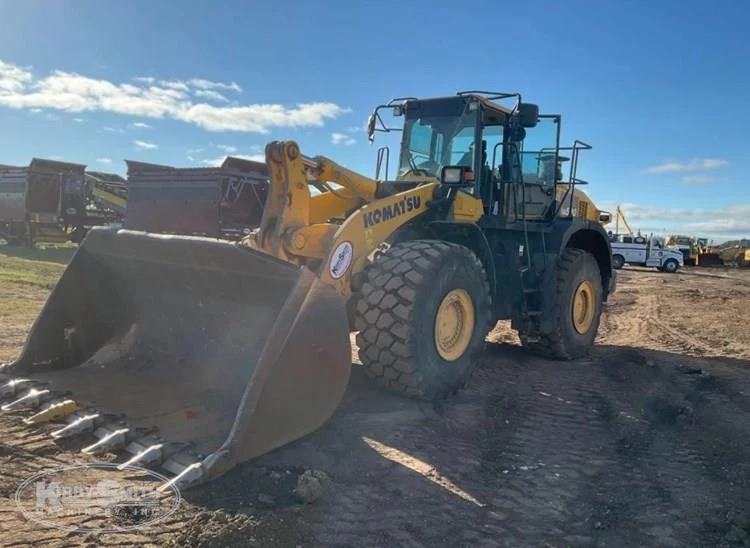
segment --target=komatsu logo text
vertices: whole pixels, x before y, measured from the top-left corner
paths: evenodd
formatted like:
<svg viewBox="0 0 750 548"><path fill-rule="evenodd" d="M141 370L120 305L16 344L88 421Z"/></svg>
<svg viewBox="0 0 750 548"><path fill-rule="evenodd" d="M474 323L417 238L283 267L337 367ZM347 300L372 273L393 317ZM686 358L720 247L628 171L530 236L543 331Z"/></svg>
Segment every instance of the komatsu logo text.
<svg viewBox="0 0 750 548"><path fill-rule="evenodd" d="M393 204L367 212L364 216L364 224L365 228L369 227L402 215L411 211L420 209L421 205L421 196L409 196Z"/></svg>

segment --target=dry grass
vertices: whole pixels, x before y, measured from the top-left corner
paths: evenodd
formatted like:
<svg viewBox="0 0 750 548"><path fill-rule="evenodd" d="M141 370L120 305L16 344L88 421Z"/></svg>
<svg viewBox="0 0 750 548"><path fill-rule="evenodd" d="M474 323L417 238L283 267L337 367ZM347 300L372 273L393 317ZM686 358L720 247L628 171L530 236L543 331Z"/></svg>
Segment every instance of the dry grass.
<svg viewBox="0 0 750 548"><path fill-rule="evenodd" d="M8 361L17 355L24 342L30 326L38 314L50 291L54 286L76 248L69 245L60 246L39 246L32 249L6 246L0 246L0 361Z"/></svg>

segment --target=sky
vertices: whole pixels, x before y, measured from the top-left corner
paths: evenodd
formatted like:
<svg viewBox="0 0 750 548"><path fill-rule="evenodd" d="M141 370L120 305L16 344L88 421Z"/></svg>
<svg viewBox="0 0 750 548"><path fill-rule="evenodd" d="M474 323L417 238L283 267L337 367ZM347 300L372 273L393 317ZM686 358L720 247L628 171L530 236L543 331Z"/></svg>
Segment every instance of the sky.
<svg viewBox="0 0 750 548"><path fill-rule="evenodd" d="M89 169L126 174L125 159L179 166L218 165L227 154L261 159L266 142L278 139L296 139L305 154L325 156L372 177L378 145L390 144L394 164L399 139L393 134L368 144L364 126L373 107L397 96L436 96L468 89L519 92L544 113L562 114L562 145L579 138L594 147L580 156L579 177L591 183L584 189L600 208L613 211L619 203L633 229L664 234L677 232L723 240L750 236L750 194L746 191L750 84L749 4L740 1L574 2L449 2L442 0L357 2L333 0L323 2L116 0L0 0L0 164L25 165L35 156L86 164Z"/></svg>

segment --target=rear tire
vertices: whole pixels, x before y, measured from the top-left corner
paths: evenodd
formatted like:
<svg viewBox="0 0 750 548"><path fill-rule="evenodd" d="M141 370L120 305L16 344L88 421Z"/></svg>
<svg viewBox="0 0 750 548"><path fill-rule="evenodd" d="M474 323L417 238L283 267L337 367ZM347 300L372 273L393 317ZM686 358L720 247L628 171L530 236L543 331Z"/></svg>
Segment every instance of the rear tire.
<svg viewBox="0 0 750 548"><path fill-rule="evenodd" d="M594 343L599 325L603 299L602 279L597 261L591 253L580 249L569 248L564 250L558 264L555 302L549 313L554 314L554 328L552 332L541 335L535 342L531 342L524 333L519 333L522 344L531 350L544 356L559 359L577 359L587 355Z"/></svg>
<svg viewBox="0 0 750 548"><path fill-rule="evenodd" d="M368 375L388 390L420 399L434 400L449 396L465 385L475 366L477 353L483 348L485 338L490 329L490 297L487 276L479 260L468 248L448 242L435 240L416 240L396 244L364 270L364 275L356 296L355 327L359 332L356 338L360 359ZM439 313L443 321L435 325Z"/></svg>
<svg viewBox="0 0 750 548"><path fill-rule="evenodd" d="M616 254L612 256L612 265L614 269L622 269L625 263L625 260L623 256L618 254Z"/></svg>

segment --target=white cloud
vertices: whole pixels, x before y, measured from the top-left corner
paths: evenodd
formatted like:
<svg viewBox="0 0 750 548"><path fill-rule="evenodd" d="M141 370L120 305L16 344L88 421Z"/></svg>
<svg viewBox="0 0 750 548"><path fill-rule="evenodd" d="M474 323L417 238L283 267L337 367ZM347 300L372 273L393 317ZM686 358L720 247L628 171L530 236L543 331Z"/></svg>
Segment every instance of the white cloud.
<svg viewBox="0 0 750 548"><path fill-rule="evenodd" d="M46 118L53 121L59 121L60 119L61 118L57 115L52 113L46 113Z"/></svg>
<svg viewBox="0 0 750 548"><path fill-rule="evenodd" d="M215 145L215 147L223 151L228 154L231 154L237 152L238 148L234 146L224 145Z"/></svg>
<svg viewBox="0 0 750 548"><path fill-rule="evenodd" d="M28 111L33 114L37 114L43 112L43 110L39 108L33 108Z"/></svg>
<svg viewBox="0 0 750 548"><path fill-rule="evenodd" d="M704 170L713 170L728 166L729 162L723 159L709 158L694 158L687 161L668 161L657 165L651 166L645 169L645 173L659 174L685 172L692 172Z"/></svg>
<svg viewBox="0 0 750 548"><path fill-rule="evenodd" d="M237 92L241 92L242 88L235 82L228 83L215 82L203 79L192 79L187 82L193 87L205 90L214 90L218 89Z"/></svg>
<svg viewBox="0 0 750 548"><path fill-rule="evenodd" d="M33 81L33 77L32 73L25 69L17 66L6 63L0 60L0 95L10 94L23 92L24 89Z"/></svg>
<svg viewBox="0 0 750 548"><path fill-rule="evenodd" d="M188 92L190 88L189 88L187 84L181 81L170 81L160 80L159 85L163 87L180 91Z"/></svg>
<svg viewBox="0 0 750 548"><path fill-rule="evenodd" d="M241 154L231 154L232 157L244 159L254 161L261 162L265 162L265 155L261 154L253 154L249 155ZM227 156L221 156L221 157L210 159L204 159L199 162L207 166L216 167L220 166L225 160Z"/></svg>
<svg viewBox="0 0 750 548"><path fill-rule="evenodd" d="M143 122L137 122L130 124L130 126L128 127L139 129L151 129L152 127L151 125Z"/></svg>
<svg viewBox="0 0 750 548"><path fill-rule="evenodd" d="M195 124L210 131L241 131L261 133L267 133L269 127L284 127L323 126L326 118L335 118L348 110L331 103L315 103L299 104L294 108L289 108L276 104L260 104L232 107L219 107L203 103L192 105L178 114L178 119Z"/></svg>
<svg viewBox="0 0 750 548"><path fill-rule="evenodd" d="M230 102L225 96L218 92L211 90L198 90L194 92L196 96L215 101L220 102Z"/></svg>
<svg viewBox="0 0 750 548"><path fill-rule="evenodd" d="M158 145L154 143L140 140L134 140L133 143L136 148L142 150L153 150L158 148Z"/></svg>
<svg viewBox="0 0 750 548"><path fill-rule="evenodd" d="M192 124L210 131L232 131L266 133L272 128L323 126L326 120L336 118L351 110L330 102L316 102L300 103L293 106L277 104L255 104L219 106L197 101L191 93L202 91L224 91L241 92L240 86L236 82L224 83L201 79L158 81L150 77L136 77L133 84L90 78L76 73L56 71L45 77L35 77L28 70L0 61L0 106L18 109L46 108L71 112L98 111L156 119L168 118Z"/></svg>
<svg viewBox="0 0 750 548"><path fill-rule="evenodd" d="M115 133L124 133L125 130L121 128L116 128L109 126L105 126L101 129L106 132Z"/></svg>
<svg viewBox="0 0 750 548"><path fill-rule="evenodd" d="M72 119L75 123L84 123L86 119L77 117Z"/></svg>
<svg viewBox="0 0 750 548"><path fill-rule="evenodd" d="M331 134L331 142L337 145L341 144L346 145L352 145L356 143L356 140L347 135L343 133L335 132Z"/></svg>
<svg viewBox="0 0 750 548"><path fill-rule="evenodd" d="M96 158L96 162L101 164L105 164L107 165L112 164L112 160L110 158L104 157L99 157L101 158Z"/></svg>
<svg viewBox="0 0 750 548"><path fill-rule="evenodd" d="M750 236L750 204L744 204L715 208L668 208L627 203L619 204L633 230L640 230L644 233L670 234L677 233L715 238L719 240ZM600 208L614 213L616 204L601 204ZM614 220L604 228L614 231L615 224Z"/></svg>

